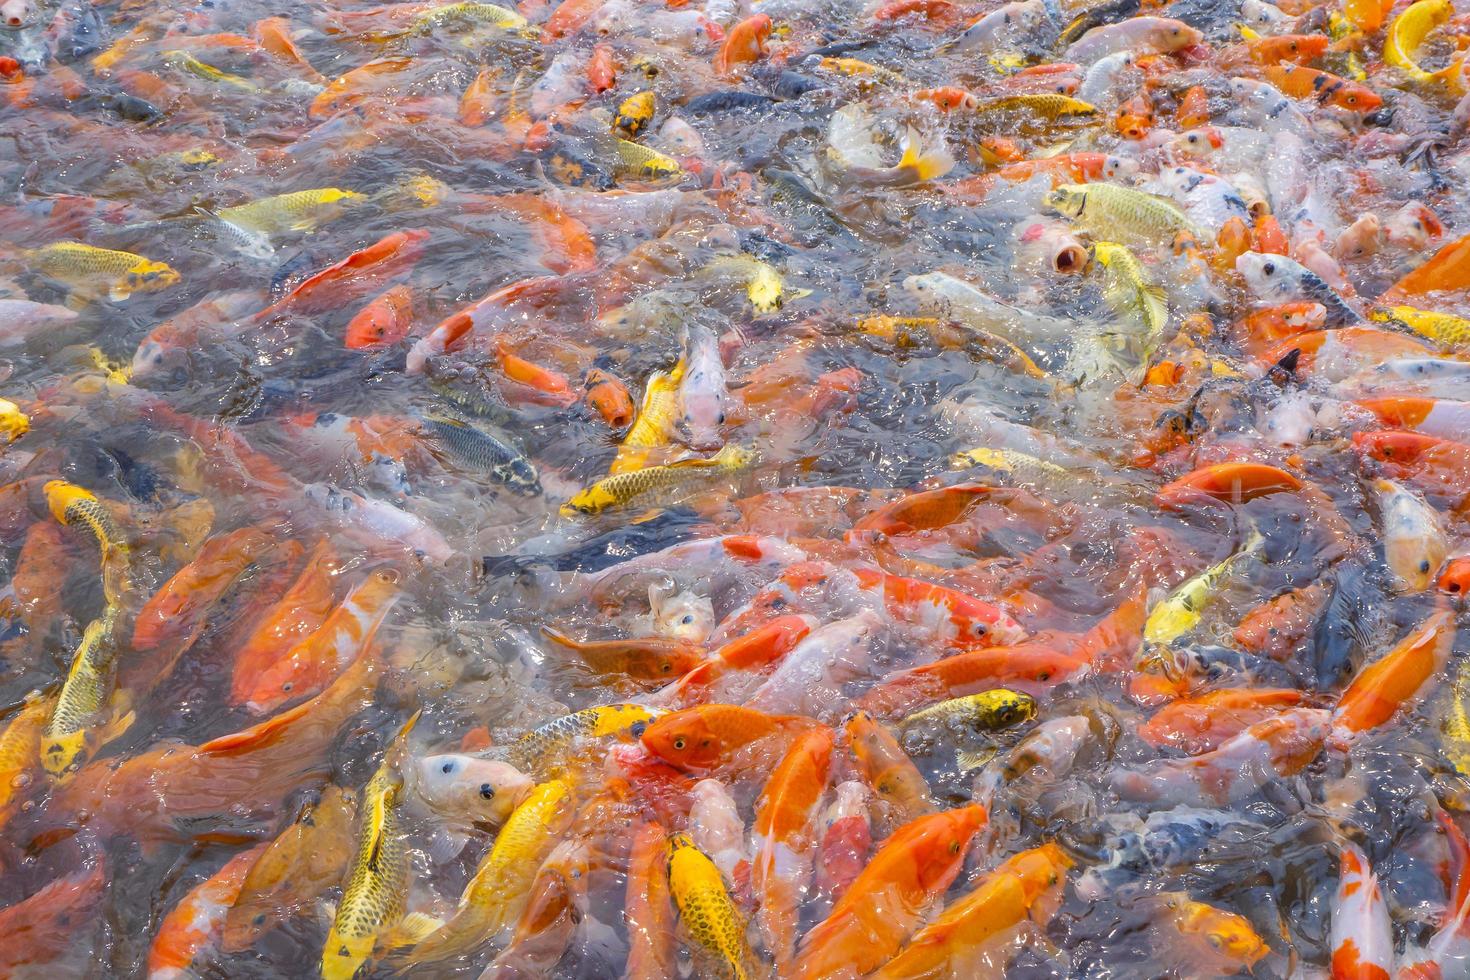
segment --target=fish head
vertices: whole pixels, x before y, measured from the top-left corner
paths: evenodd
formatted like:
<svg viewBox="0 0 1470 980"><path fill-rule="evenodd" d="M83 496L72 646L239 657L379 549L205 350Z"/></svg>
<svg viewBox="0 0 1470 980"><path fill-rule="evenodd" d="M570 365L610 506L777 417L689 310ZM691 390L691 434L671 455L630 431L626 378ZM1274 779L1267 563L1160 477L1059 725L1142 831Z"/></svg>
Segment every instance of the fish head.
<svg viewBox="0 0 1470 980"><path fill-rule="evenodd" d="M973 804L944 812L936 816L911 842L912 852L917 866L916 870L921 887L927 891L937 887L956 870L972 838L989 820L984 806Z"/></svg>
<svg viewBox="0 0 1470 980"><path fill-rule="evenodd" d="M65 481L57 479L49 481L43 486L43 492L50 511L55 519L62 524L68 523L67 513L74 504L89 502L97 503L97 498L89 492Z"/></svg>
<svg viewBox="0 0 1470 980"><path fill-rule="evenodd" d="M321 969L322 980L351 980L371 954L378 938L376 931L370 931L364 936L341 936L335 923L323 949Z"/></svg>
<svg viewBox="0 0 1470 980"><path fill-rule="evenodd" d="M978 695L978 705L987 727L995 729L1008 728L1035 718L1037 707L1035 699L1027 693L1001 688Z"/></svg>
<svg viewBox="0 0 1470 980"><path fill-rule="evenodd" d="M1121 181L1130 178L1139 172L1140 164L1135 158L1114 154L1107 156L1104 160L1102 170L1102 176L1109 181Z"/></svg>
<svg viewBox="0 0 1470 980"><path fill-rule="evenodd" d="M1070 218L1076 219L1080 217L1086 205L1087 189L1085 185L1065 185L1052 191L1047 197L1045 201L1046 206Z"/></svg>
<svg viewBox="0 0 1470 980"><path fill-rule="evenodd" d="M442 813L493 827L500 826L535 787L534 780L509 763L462 754L440 754L421 758L413 764L416 791L421 799L431 808Z"/></svg>
<svg viewBox="0 0 1470 980"><path fill-rule="evenodd" d="M86 729L54 737L47 736L42 739L42 766L49 775L59 778L70 771L80 768L89 756L89 730Z"/></svg>
<svg viewBox="0 0 1470 980"><path fill-rule="evenodd" d="M1148 44L1162 51L1177 51L1199 45L1205 40L1202 32L1180 21L1167 19L1149 31Z"/></svg>
<svg viewBox="0 0 1470 980"><path fill-rule="evenodd" d="M648 751L681 769L709 769L717 765L723 754L723 740L706 722L701 711L697 708L672 713L656 720L643 731L640 741Z"/></svg>
<svg viewBox="0 0 1470 980"><path fill-rule="evenodd" d="M579 492L560 507L559 512L563 517L572 518L580 516L594 516L617 503L616 497L600 485L594 485Z"/></svg>
<svg viewBox="0 0 1470 980"><path fill-rule="evenodd" d="M181 282L181 275L164 262L143 261L132 267L125 273L122 281L117 288L125 289L127 294L160 291Z"/></svg>
<svg viewBox="0 0 1470 980"><path fill-rule="evenodd" d="M655 631L662 635L677 639L701 642L708 637L716 622L712 602L709 598L690 591L684 591L670 595L657 585L650 585L649 590L650 609L653 615Z"/></svg>
<svg viewBox="0 0 1470 980"><path fill-rule="evenodd" d="M539 496L542 491L537 472L529 462L523 459L516 458L492 467L492 472L495 478L513 492L521 496L532 497Z"/></svg>
<svg viewBox="0 0 1470 980"><path fill-rule="evenodd" d="M1285 256L1258 252L1246 252L1237 257L1236 268L1254 294L1267 297L1280 296L1290 292L1289 278L1293 262Z"/></svg>

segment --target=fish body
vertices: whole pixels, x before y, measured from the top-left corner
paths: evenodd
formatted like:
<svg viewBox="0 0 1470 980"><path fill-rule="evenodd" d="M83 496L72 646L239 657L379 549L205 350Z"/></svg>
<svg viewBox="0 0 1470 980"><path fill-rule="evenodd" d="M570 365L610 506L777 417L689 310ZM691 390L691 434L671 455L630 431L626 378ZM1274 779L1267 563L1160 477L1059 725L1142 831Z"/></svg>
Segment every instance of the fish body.
<svg viewBox="0 0 1470 980"><path fill-rule="evenodd" d="M431 561L443 563L453 555L453 548L438 530L418 516L384 501L367 497L349 490L323 483L306 485L303 495L316 504L326 516L348 533L354 533L378 544L395 544L422 554Z"/></svg>
<svg viewBox="0 0 1470 980"><path fill-rule="evenodd" d="M1046 201L1047 205L1075 221L1094 234L1113 236L1122 231L1131 238L1147 242L1167 244L1180 234L1187 234L1202 242L1207 237L1184 212L1171 201L1132 188L1106 183L1064 185L1051 192Z"/></svg>
<svg viewBox="0 0 1470 980"><path fill-rule="evenodd" d="M1197 30L1180 21L1162 17L1141 16L1129 18L1118 23L1095 27L1066 48L1061 56L1067 61L1086 64L1119 51L1135 50L1168 53L1199 44L1203 41L1203 35Z"/></svg>
<svg viewBox="0 0 1470 980"><path fill-rule="evenodd" d="M905 716L899 723L901 730L939 728L955 731L997 731L1023 723L1035 717L1037 709L1036 699L1022 692L999 688L993 690L944 701Z"/></svg>
<svg viewBox="0 0 1470 980"><path fill-rule="evenodd" d="M751 867L751 888L760 899L758 922L768 947L773 950L779 968L788 967L795 953L796 919L811 882L814 855L812 830L826 787L836 734L827 727L815 727L795 740L770 777L757 804L754 828L755 853Z"/></svg>
<svg viewBox="0 0 1470 980"><path fill-rule="evenodd" d="M805 980L815 980L848 971L864 976L887 962L942 896L958 874L970 841L989 821L984 807L972 805L919 817L893 832L825 919L803 937L792 976Z"/></svg>
<svg viewBox="0 0 1470 980"><path fill-rule="evenodd" d="M615 475L639 469L649 450L668 444L673 434L679 411L678 391L686 368L685 362L680 360L670 372L656 371L647 379L640 408L622 443L609 471L609 475Z"/></svg>
<svg viewBox="0 0 1470 980"><path fill-rule="evenodd" d="M189 891L164 918L149 949L147 964L147 980L179 980L190 975L189 969L196 959L219 947L227 913L239 896L248 872L267 845L261 844L237 854L213 875Z"/></svg>
<svg viewBox="0 0 1470 980"><path fill-rule="evenodd" d="M40 274L70 287L74 295L84 299L105 296L114 302L122 302L134 294L161 291L179 283L182 277L168 265L135 253L101 248L73 241L54 243L26 253L28 264Z"/></svg>
<svg viewBox="0 0 1470 980"><path fill-rule="evenodd" d="M378 629L401 595L399 573L392 569L379 569L359 583L325 619L319 629L293 646L279 659L264 669L246 697L245 706L254 713L265 713L291 700L315 694L373 643Z"/></svg>
<svg viewBox="0 0 1470 980"><path fill-rule="evenodd" d="M707 975L732 980L750 980L755 974L752 955L745 940L746 922L730 895L714 862L697 847L689 834L673 834L668 841L669 852L668 863L669 892L678 911L680 923Z"/></svg>
<svg viewBox="0 0 1470 980"><path fill-rule="evenodd" d="M1084 119L1097 115L1097 107L1082 99L1055 93L1006 96L977 103L972 112L980 116L1012 113L1036 117L1051 122L1069 119Z"/></svg>
<svg viewBox="0 0 1470 980"><path fill-rule="evenodd" d="M461 24L474 25L486 25L510 32L527 31L530 25L525 17L508 8L478 0L463 0L458 2L433 7L415 15L409 27L411 32L424 33Z"/></svg>
<svg viewBox="0 0 1470 980"><path fill-rule="evenodd" d="M1464 57L1456 57L1445 67L1436 71L1427 71L1418 64L1418 52L1429 34L1452 17L1455 12L1451 0L1419 0L1403 10L1390 25L1383 47L1383 58L1386 63L1402 71L1414 82L1424 86L1441 88L1448 94L1459 97L1465 95Z"/></svg>
<svg viewBox="0 0 1470 980"><path fill-rule="evenodd" d="M1391 573L1395 590L1399 592L1422 592L1429 588L1444 561L1448 550L1442 522L1437 511L1416 494L1392 480L1378 479L1371 484L1380 511L1382 538L1386 562Z"/></svg>
<svg viewBox="0 0 1470 980"><path fill-rule="evenodd" d="M354 206L366 200L365 195L337 188L319 188L276 195L241 205L221 209L217 216L231 224L270 236L282 235L291 232L307 232L338 216Z"/></svg>
<svg viewBox="0 0 1470 980"><path fill-rule="evenodd" d="M1261 550L1265 543L1263 536L1253 532L1250 538L1226 559L1186 581L1150 611L1144 630L1145 644L1169 645L1192 630L1199 622L1206 606L1225 583L1237 574L1242 565Z"/></svg>
<svg viewBox="0 0 1470 980"><path fill-rule="evenodd" d="M1345 841L1341 845L1338 885L1332 905L1331 928L1329 938L1334 976L1346 978L1392 977L1395 960L1392 926L1387 906L1377 875L1373 871L1366 854L1354 844Z"/></svg>
<svg viewBox="0 0 1470 980"><path fill-rule="evenodd" d="M1105 298L1119 316L1141 325L1149 349L1156 345L1167 325L1168 311L1162 288L1149 282L1137 257L1126 247L1115 243L1098 241L1093 244L1094 256L1106 270L1104 293Z"/></svg>
<svg viewBox="0 0 1470 980"><path fill-rule="evenodd" d="M746 449L728 444L714 457L707 459L689 459L662 466L654 466L610 476L594 484L575 495L560 508L563 517L595 516L609 510L631 506L645 498L686 489L728 474L739 473L753 464L754 458Z"/></svg>
<svg viewBox="0 0 1470 980"><path fill-rule="evenodd" d="M425 427L447 454L486 472L493 480L520 495L535 496L541 492L540 481L534 466L526 456L482 428L467 421L450 416L430 414L424 418Z"/></svg>
<svg viewBox="0 0 1470 980"><path fill-rule="evenodd" d="M1377 322L1400 325L1432 341L1445 350L1457 353L1470 353L1470 320L1453 314L1431 311L1400 305L1373 310L1368 317Z"/></svg>
<svg viewBox="0 0 1470 980"><path fill-rule="evenodd" d="M245 78L225 72L200 60L189 52L175 49L162 52L161 56L163 61L171 67L216 84L226 86L250 93L257 93L261 91L254 83Z"/></svg>
<svg viewBox="0 0 1470 980"><path fill-rule="evenodd" d="M970 283L942 272L907 277L903 284L905 290L923 308L951 318L981 330L992 331L1006 339L1022 345L1047 342L1071 337L1079 330L1079 323L1074 320L1014 307L992 296Z"/></svg>
<svg viewBox="0 0 1470 980"><path fill-rule="evenodd" d="M563 716L545 724L520 737L508 748L507 761L523 771L534 772L559 764L562 755L568 751L578 738L604 738L627 733L638 739L661 714L659 710L635 704L611 704L586 709Z"/></svg>
<svg viewBox="0 0 1470 980"><path fill-rule="evenodd" d="M529 888L541 864L570 825L574 815L574 795L571 784L558 778L538 785L510 815L465 888L456 912L443 926L420 942L409 956L412 963L432 962L467 953L512 927L530 899Z"/></svg>
<svg viewBox="0 0 1470 980"><path fill-rule="evenodd" d="M41 736L41 761L47 772L54 776L59 776L84 761L89 731L107 700L110 687L112 662L115 655L115 626L121 610L115 606L108 606L101 616L89 623L73 656L72 663Z"/></svg>
<svg viewBox="0 0 1470 980"><path fill-rule="evenodd" d="M902 951L874 974L875 980L910 980L963 972L968 961L993 938L1030 918L1042 925L1050 915L1049 907L1061 893L1071 861L1054 842L1016 854L984 877L966 895L949 905L931 922L916 933Z"/></svg>
<svg viewBox="0 0 1470 980"><path fill-rule="evenodd" d="M237 895L226 911L220 945L225 952L237 952L252 945L255 940L290 918L341 881L357 846L354 835L357 795L332 784L323 788L316 802L308 806L251 862Z"/></svg>
<svg viewBox="0 0 1470 980"><path fill-rule="evenodd" d="M356 854L323 951L321 965L322 980L350 980L371 956L380 936L397 925L406 910L409 870L409 853L400 822L404 781L386 758L363 790Z"/></svg>

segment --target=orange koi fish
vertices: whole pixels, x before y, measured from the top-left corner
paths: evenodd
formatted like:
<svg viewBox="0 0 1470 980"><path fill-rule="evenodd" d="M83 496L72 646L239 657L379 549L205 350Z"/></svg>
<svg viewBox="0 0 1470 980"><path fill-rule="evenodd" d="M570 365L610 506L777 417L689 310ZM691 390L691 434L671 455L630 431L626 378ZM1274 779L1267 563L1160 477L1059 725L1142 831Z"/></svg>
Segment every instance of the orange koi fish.
<svg viewBox="0 0 1470 980"><path fill-rule="evenodd" d="M269 845L262 844L236 855L213 875L193 888L166 915L154 937L147 959L148 980L179 980L190 975L190 966L219 946L227 913L238 897L251 866Z"/></svg>
<svg viewBox="0 0 1470 980"><path fill-rule="evenodd" d="M885 717L897 716L934 701L958 697L1001 686L1039 694L1066 680L1073 679L1090 669L1090 663L1043 643L1029 643L1014 647L1001 647L967 651L930 664L895 672L881 681L857 702L857 707Z"/></svg>
<svg viewBox="0 0 1470 980"><path fill-rule="evenodd" d="M981 956L990 942L1029 919L1044 926L1054 912L1065 883L1066 873L1073 863L1054 842L1016 854L984 877L969 893L945 909L934 921L917 932L907 946L874 975L875 980L920 980L927 977L964 975L976 956Z"/></svg>
<svg viewBox="0 0 1470 980"><path fill-rule="evenodd" d="M1332 735L1335 746L1345 747L1363 733L1383 724L1395 716L1404 705L1417 699L1428 684L1441 674L1448 661L1457 631L1454 614L1446 609L1432 614L1384 656L1362 668L1343 693L1332 716Z"/></svg>
<svg viewBox="0 0 1470 980"><path fill-rule="evenodd" d="M887 610L896 618L919 627L936 640L949 646L961 648L1017 644L1026 638L1026 631L1014 618L997 606L956 590L917 579L865 571L859 572L859 581L867 588L881 587Z"/></svg>
<svg viewBox="0 0 1470 980"><path fill-rule="evenodd" d="M1350 111L1369 112L1382 105L1382 97L1366 86L1326 72L1296 64L1276 64L1267 67L1264 72L1266 78L1289 97L1301 99L1314 99L1320 103L1333 105Z"/></svg>
<svg viewBox="0 0 1470 980"><path fill-rule="evenodd" d="M729 763L734 752L754 742L810 724L803 717L772 715L738 705L710 704L676 711L655 720L644 731L640 740L650 752L681 769L709 769Z"/></svg>
<svg viewBox="0 0 1470 980"><path fill-rule="evenodd" d="M1270 657L1279 661L1287 659L1307 635L1330 594L1326 587L1318 583L1291 590L1258 606L1248 613L1231 635L1238 646L1247 652Z"/></svg>
<svg viewBox="0 0 1470 980"><path fill-rule="evenodd" d="M28 976L59 976L73 973L74 969L62 970L55 965L71 952L88 948L88 937L94 935L100 920L92 915L103 894L107 878L104 859L98 855L89 860L93 870L56 879L25 898L0 910L0 935L7 938L0 946L0 975L9 977Z"/></svg>
<svg viewBox="0 0 1470 980"><path fill-rule="evenodd" d="M334 785L327 785L316 802L303 808L294 821L272 841L266 843L247 871L236 898L226 912L220 946L226 953L237 952L252 946L258 938L305 909L330 888L339 883L354 850L353 828L356 809L355 795Z"/></svg>
<svg viewBox="0 0 1470 980"><path fill-rule="evenodd" d="M324 539L316 546L299 576L277 603L261 617L259 624L234 657L230 702L237 707L249 701L266 671L289 655L293 648L316 632L326 620L334 601L333 580L339 569L338 559L329 542Z"/></svg>
<svg viewBox="0 0 1470 980"><path fill-rule="evenodd" d="M1431 258L1408 273L1391 286L1379 299L1380 305L1392 305L1405 302L1407 298L1432 292L1462 290L1470 287L1470 235L1466 235L1440 248Z"/></svg>
<svg viewBox="0 0 1470 980"><path fill-rule="evenodd" d="M919 925L931 907L940 900L958 874L972 838L989 822L984 806L972 805L919 817L896 830L823 921L803 937L792 976L798 980L817 980L837 976L863 976L879 968L897 952L901 944Z"/></svg>
<svg viewBox="0 0 1470 980"><path fill-rule="evenodd" d="M1137 731L1143 739L1157 748L1173 747L1193 756L1212 750L1254 724L1276 715L1284 708L1297 706L1303 699L1302 692L1291 689L1274 689L1228 688L1177 701L1160 709Z"/></svg>
<svg viewBox="0 0 1470 980"><path fill-rule="evenodd" d="M1253 463L1222 463L1198 469L1165 485L1155 496L1155 502L1161 507L1175 509L1212 500L1238 504L1274 493L1299 491L1303 485L1302 481L1278 467Z"/></svg>
<svg viewBox="0 0 1470 980"><path fill-rule="evenodd" d="M264 320L279 312L289 309L305 313L320 312L354 302L378 287L385 280L404 273L412 268L424 252L424 244L431 235L427 230L416 229L392 233L304 280L277 302L256 315L256 321Z"/></svg>
<svg viewBox="0 0 1470 980"><path fill-rule="evenodd" d="M888 807L894 824L907 822L935 810L928 783L890 731L861 709L844 723L844 731L862 776L875 795Z"/></svg>
<svg viewBox="0 0 1470 980"><path fill-rule="evenodd" d="M765 14L756 14L741 21L731 28L713 62L715 73L725 78L735 75L739 67L759 61L765 54L765 43L774 28L771 18Z"/></svg>
<svg viewBox="0 0 1470 980"><path fill-rule="evenodd" d="M668 879L668 851L667 834L657 822L647 821L640 824L635 832L627 876L625 912L630 948L626 965L626 980L660 980L675 975L677 955L675 944L674 914Z"/></svg>
<svg viewBox="0 0 1470 980"><path fill-rule="evenodd" d="M226 534L216 535L207 541L196 558L178 572L145 604L136 617L133 635L133 648L140 653L154 650L166 644L188 648L203 629L208 612L236 580L275 546L275 538L255 528L243 528Z"/></svg>
<svg viewBox="0 0 1470 980"><path fill-rule="evenodd" d="M377 630L399 597L399 573L391 569L383 569L373 573L351 590L338 607L329 614L317 631L295 645L281 658L263 671L244 701L246 708L257 713L264 713L288 701L317 693L347 664L356 660L371 644Z"/></svg>
<svg viewBox="0 0 1470 980"><path fill-rule="evenodd" d="M812 830L825 789L836 733L822 725L803 734L793 744L770 777L755 810L755 852L751 867L751 889L759 902L758 923L768 948L772 951L779 972L788 970L794 956L800 905L809 888L816 840Z"/></svg>
<svg viewBox="0 0 1470 980"><path fill-rule="evenodd" d="M701 647L685 640L655 637L597 641L578 641L544 625L542 633L559 646L574 653L594 673L615 676L625 676L639 680L664 682L684 675L703 662Z"/></svg>
<svg viewBox="0 0 1470 980"><path fill-rule="evenodd" d="M399 284L384 291L360 310L347 325L344 337L344 345L347 349L358 350L392 346L407 336L412 326L413 318L413 292L411 286Z"/></svg>

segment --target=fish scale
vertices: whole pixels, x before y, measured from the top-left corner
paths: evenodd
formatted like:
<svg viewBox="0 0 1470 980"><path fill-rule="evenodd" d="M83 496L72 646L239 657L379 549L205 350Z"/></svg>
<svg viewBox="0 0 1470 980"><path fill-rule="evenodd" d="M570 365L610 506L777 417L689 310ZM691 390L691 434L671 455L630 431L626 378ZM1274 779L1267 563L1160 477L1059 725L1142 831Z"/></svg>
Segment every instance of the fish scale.
<svg viewBox="0 0 1470 980"><path fill-rule="evenodd" d="M602 737L630 730L635 737L641 734L641 727L660 715L657 710L634 704L613 704L586 709L560 717L537 728L517 739L508 749L508 761L522 770L538 769L548 764L552 757L566 751L576 738Z"/></svg>
<svg viewBox="0 0 1470 980"><path fill-rule="evenodd" d="M748 980L752 975L749 963L751 956L745 937L746 923L731 897L714 862L696 847L690 835L681 833L669 837L669 874L670 890L679 914L680 924L705 965L703 975L728 980Z"/></svg>
<svg viewBox="0 0 1470 980"><path fill-rule="evenodd" d="M363 790L362 821L358 836L358 846L347 883L322 954L322 975L325 980L349 980L369 957L380 935L398 922L405 912L410 858L398 820L403 782L386 759Z"/></svg>
<svg viewBox="0 0 1470 980"><path fill-rule="evenodd" d="M111 666L116 651L114 629L120 610L114 606L108 606L100 617L88 625L73 657L72 663L42 735L41 748L43 766L54 775L59 775L73 765L83 750L88 726L98 715L107 699Z"/></svg>

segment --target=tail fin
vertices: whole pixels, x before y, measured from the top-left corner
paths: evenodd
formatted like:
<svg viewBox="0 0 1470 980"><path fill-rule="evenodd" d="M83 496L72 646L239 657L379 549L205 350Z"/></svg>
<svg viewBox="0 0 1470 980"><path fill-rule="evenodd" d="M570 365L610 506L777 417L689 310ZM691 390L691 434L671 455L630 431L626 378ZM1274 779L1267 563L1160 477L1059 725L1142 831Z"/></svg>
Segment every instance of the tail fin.
<svg viewBox="0 0 1470 980"><path fill-rule="evenodd" d="M910 126L903 141L904 151L897 169L913 172L916 182L924 182L946 174L955 166L955 161L943 144L925 151L920 150L921 137L917 130Z"/></svg>

